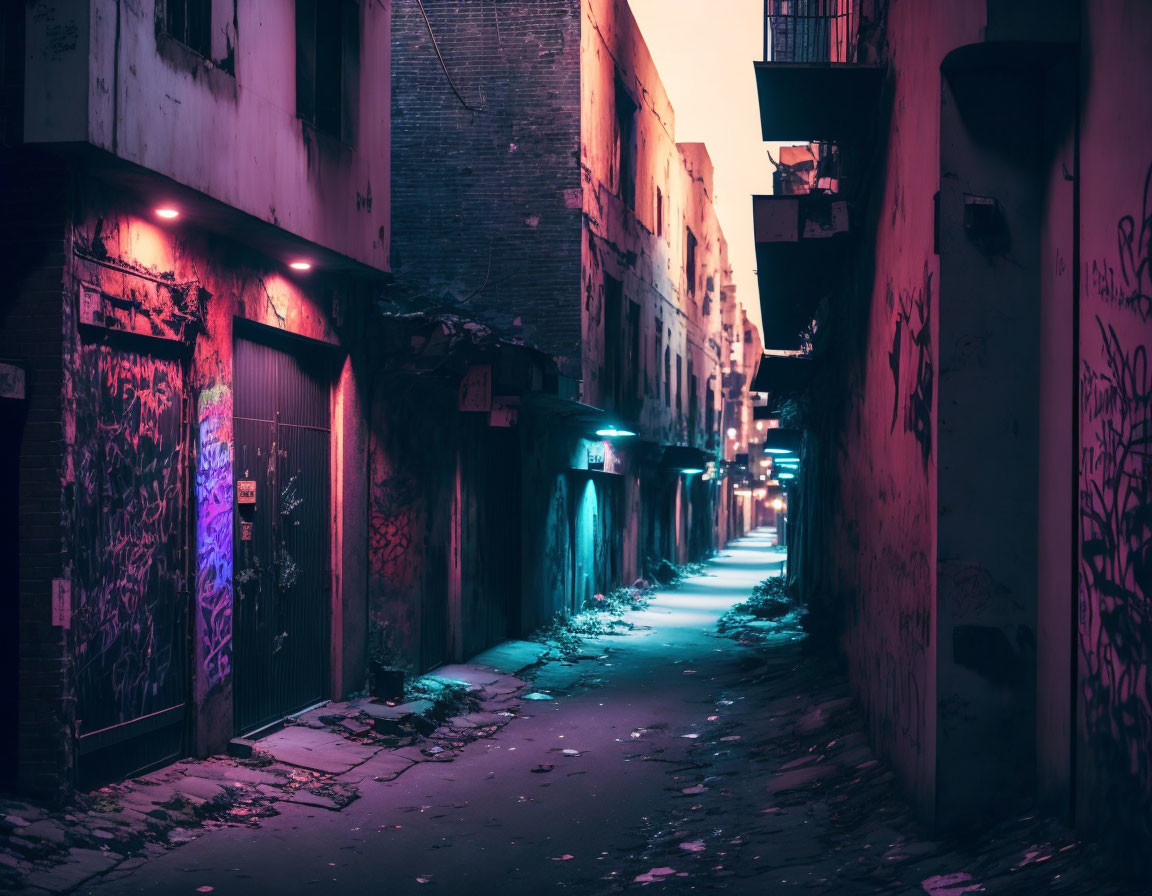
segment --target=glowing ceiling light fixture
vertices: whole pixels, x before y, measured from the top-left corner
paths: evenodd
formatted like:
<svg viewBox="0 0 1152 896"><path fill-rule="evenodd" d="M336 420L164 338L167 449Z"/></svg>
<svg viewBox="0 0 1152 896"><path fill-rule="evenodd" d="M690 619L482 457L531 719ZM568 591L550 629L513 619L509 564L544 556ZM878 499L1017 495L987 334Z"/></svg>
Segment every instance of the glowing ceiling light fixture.
<svg viewBox="0 0 1152 896"><path fill-rule="evenodd" d="M775 448L769 447L764 449L766 453L781 455L789 455L794 453L791 449L781 448Z"/></svg>
<svg viewBox="0 0 1152 896"><path fill-rule="evenodd" d="M702 468L683 468L680 472L685 475L690 475L701 474L706 471Z"/></svg>
<svg viewBox="0 0 1152 896"><path fill-rule="evenodd" d="M778 475L778 479L783 480L790 480L796 478L796 474L788 472L782 472Z"/></svg>
<svg viewBox="0 0 1152 896"><path fill-rule="evenodd" d="M311 270L312 266L313 266L311 262L304 260L296 260L289 263L290 268L297 271L306 271Z"/></svg>
<svg viewBox="0 0 1152 896"><path fill-rule="evenodd" d="M154 212L156 216L162 219L170 220L178 218L180 214L179 210L177 208L169 206L163 206L155 209Z"/></svg>
<svg viewBox="0 0 1152 896"><path fill-rule="evenodd" d="M608 427L596 430L596 435L603 438L615 438L632 437L637 434L632 431L615 427Z"/></svg>

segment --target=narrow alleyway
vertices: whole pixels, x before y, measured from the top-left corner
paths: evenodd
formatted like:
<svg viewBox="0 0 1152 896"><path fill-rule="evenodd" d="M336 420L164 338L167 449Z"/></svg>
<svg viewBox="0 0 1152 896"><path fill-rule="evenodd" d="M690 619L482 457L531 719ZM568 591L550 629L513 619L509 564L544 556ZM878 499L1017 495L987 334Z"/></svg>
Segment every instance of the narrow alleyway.
<svg viewBox="0 0 1152 896"><path fill-rule="evenodd" d="M138 867L87 882L83 893L360 893L536 894L557 887L573 893L605 893L651 885L654 892L926 892L940 896L970 892L1119 892L1088 881L1084 850L1032 819L1001 827L968 851L915 838L915 825L894 794L891 774L871 756L838 672L795 638L733 640L717 635L717 619L782 562L762 531L736 542L674 590L658 592L647 609L629 614L630 634L591 640L576 667L539 667L535 688L548 681L554 700L523 700L529 685L510 705L516 716L493 736L472 742L450 763L429 756L391 780L374 780L389 754L380 754L341 778L358 785L361 797L339 811L285 803L255 828L217 828ZM582 676L565 687L559 672L573 668Z"/></svg>

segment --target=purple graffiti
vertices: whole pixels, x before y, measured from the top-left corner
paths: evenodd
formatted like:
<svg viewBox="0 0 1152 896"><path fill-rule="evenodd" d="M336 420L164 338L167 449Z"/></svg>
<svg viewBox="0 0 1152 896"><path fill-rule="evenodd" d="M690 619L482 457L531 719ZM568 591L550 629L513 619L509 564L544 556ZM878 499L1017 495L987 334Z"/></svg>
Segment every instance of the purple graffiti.
<svg viewBox="0 0 1152 896"><path fill-rule="evenodd" d="M220 387L201 393L198 433L199 443L196 476L197 519L196 526L196 598L199 615L204 674L209 687L217 687L231 675L233 550L232 539L232 467L231 450L232 432L230 403L226 392Z"/></svg>

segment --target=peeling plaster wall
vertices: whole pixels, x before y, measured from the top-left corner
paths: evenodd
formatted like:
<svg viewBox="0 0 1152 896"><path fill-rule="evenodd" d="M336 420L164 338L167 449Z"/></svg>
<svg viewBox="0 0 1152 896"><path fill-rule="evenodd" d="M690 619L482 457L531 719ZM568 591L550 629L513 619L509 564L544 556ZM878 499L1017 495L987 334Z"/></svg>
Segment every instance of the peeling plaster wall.
<svg viewBox="0 0 1152 896"><path fill-rule="evenodd" d="M235 505L232 418L234 321L241 319L338 348L348 359L333 380L332 468L335 488L330 509L333 624L331 693L336 696L359 687L363 677L366 631L364 551L366 547L365 439L359 391L363 298L356 283L331 279L292 280L279 273L279 265L212 238L154 224L119 204L113 192L90 181L82 192L74 224L73 289L90 282L106 295L136 303L134 315L158 333L170 325L162 287L153 297L146 287L152 283L185 285L201 306L190 318L186 335L192 346L185 393L190 431L188 493L174 486L170 496L191 523L191 631L193 664L188 683L195 708L195 748L199 753L221 750L232 735L233 633L233 509ZM77 475L86 468L89 446L81 427L68 446ZM72 330L67 364L74 380L84 361L79 334ZM142 575L155 576L155 564L140 556L138 547L133 556L149 567ZM169 318L184 327L185 310ZM124 574L135 574L130 563Z"/></svg>
<svg viewBox="0 0 1152 896"><path fill-rule="evenodd" d="M30 6L27 27L28 50L25 137L31 143L82 143L104 150L118 159L141 166L289 232L371 266L387 271L390 227L389 180L390 0L360 3L360 82L354 146L319 133L296 117L294 4L271 0L214 0L212 59L206 59L159 31L158 20L163 3L116 0L58 0Z"/></svg>
<svg viewBox="0 0 1152 896"><path fill-rule="evenodd" d="M1128 860L1148 871L1152 818L1152 610L1149 571L1152 530L1149 438L1152 433L1152 375L1148 357L1152 349L1152 111L1133 85L1147 83L1152 49L1152 8L1135 0L1083 4L1080 259L1079 628L1077 791L1079 820L1096 833L1107 837Z"/></svg>
<svg viewBox="0 0 1152 896"><path fill-rule="evenodd" d="M938 261L933 253L932 198L939 185L940 62L952 48L981 39L983 12L978 3L928 9L910 0L893 0L888 11L888 58L892 67L883 103L890 116L883 159L869 188L867 218L860 222L869 239L874 235L875 268L859 274L865 318L850 323L853 357L859 359L849 376L846 418L839 425L838 491L828 550L830 578L825 586L842 600L844 616L842 640L854 685L880 753L890 759L907 792L924 817L934 816L936 780L936 455L933 447L935 387Z"/></svg>

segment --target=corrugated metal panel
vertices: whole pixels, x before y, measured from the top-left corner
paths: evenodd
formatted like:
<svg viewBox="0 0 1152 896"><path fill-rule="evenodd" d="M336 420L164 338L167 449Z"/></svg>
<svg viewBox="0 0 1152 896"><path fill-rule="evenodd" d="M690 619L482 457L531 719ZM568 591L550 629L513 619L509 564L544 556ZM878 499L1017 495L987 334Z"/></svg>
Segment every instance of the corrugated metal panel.
<svg viewBox="0 0 1152 896"><path fill-rule="evenodd" d="M234 702L236 727L240 732L251 731L322 699L326 695L329 659L330 594L330 391L321 360L305 353L291 354L241 338L236 344L234 363L236 476L256 480L256 505L238 508L236 519L235 691Z"/></svg>

